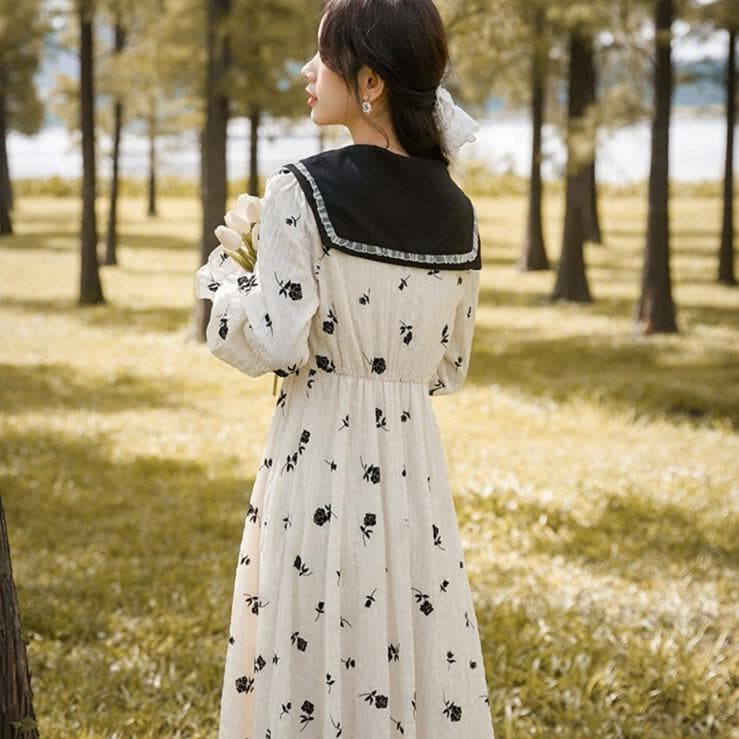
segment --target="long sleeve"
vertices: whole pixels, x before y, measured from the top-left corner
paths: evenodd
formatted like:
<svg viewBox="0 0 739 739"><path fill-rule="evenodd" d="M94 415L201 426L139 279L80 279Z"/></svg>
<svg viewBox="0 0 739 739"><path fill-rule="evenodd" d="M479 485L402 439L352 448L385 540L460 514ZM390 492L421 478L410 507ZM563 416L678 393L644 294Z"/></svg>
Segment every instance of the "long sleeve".
<svg viewBox="0 0 739 739"><path fill-rule="evenodd" d="M208 349L218 358L248 375L256 377L271 371L284 375L305 364L309 360L308 337L311 320L319 305L318 286L312 270L311 242L315 237L315 221L299 184L292 173L280 171L272 176L267 184L258 231L257 258L253 272L246 271L227 256L221 245L211 252L207 263L196 272L196 296L213 302L206 334Z"/></svg>
<svg viewBox="0 0 739 739"><path fill-rule="evenodd" d="M454 393L462 386L468 374L475 324L475 320L479 296L480 270L470 270L464 278L464 291L456 310L454 323L445 352L434 376L429 384L429 394L434 396Z"/></svg>

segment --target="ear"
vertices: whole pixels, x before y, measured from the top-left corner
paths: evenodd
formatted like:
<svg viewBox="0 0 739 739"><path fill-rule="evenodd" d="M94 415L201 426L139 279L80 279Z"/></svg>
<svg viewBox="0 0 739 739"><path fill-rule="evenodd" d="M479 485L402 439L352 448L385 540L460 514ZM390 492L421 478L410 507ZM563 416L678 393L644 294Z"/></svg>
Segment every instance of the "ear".
<svg viewBox="0 0 739 739"><path fill-rule="evenodd" d="M375 101L382 95L385 85L384 80L368 66L364 65L358 72L358 79L359 89L362 100L366 98L371 102Z"/></svg>

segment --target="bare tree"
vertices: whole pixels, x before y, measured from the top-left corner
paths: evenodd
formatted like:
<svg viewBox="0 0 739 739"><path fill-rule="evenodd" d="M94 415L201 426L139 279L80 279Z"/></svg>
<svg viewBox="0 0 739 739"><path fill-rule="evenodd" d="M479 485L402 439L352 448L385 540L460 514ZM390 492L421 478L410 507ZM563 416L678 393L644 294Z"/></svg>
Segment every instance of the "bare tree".
<svg viewBox="0 0 739 739"><path fill-rule="evenodd" d="M641 294L636 306L635 318L646 334L658 332L677 332L677 326L671 288L669 222L669 135L673 78L671 51L673 12L672 0L655 0L654 6L656 55L654 73L654 111L653 118L648 203L648 219L641 289Z"/></svg>

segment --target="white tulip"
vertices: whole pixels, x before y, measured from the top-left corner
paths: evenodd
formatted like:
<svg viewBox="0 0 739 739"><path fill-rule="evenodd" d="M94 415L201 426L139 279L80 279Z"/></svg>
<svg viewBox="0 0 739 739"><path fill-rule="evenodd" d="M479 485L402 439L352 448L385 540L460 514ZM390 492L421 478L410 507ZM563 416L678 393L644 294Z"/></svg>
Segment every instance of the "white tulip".
<svg viewBox="0 0 739 739"><path fill-rule="evenodd" d="M261 214L261 209L262 203L260 198L244 193L237 198L236 209L240 215L250 223L254 223L258 222Z"/></svg>
<svg viewBox="0 0 739 739"><path fill-rule="evenodd" d="M242 242L242 238L240 234L230 228L221 225L216 228L214 232L220 243L226 248L234 251L238 250Z"/></svg>
<svg viewBox="0 0 739 739"><path fill-rule="evenodd" d="M239 213L235 211L229 211L224 218L226 224L229 228L238 233L249 233L250 229L250 223Z"/></svg>

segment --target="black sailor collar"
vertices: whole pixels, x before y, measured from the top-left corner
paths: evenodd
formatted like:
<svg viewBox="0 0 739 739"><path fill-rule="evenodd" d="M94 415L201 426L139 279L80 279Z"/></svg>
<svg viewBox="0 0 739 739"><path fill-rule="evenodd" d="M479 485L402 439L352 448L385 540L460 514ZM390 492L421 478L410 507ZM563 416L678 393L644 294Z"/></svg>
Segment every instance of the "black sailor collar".
<svg viewBox="0 0 739 739"><path fill-rule="evenodd" d="M335 248L353 255L384 262L442 269L481 269L480 236L475 210L470 200L453 180L442 161L423 157L401 155L372 144L352 144L342 148L326 151L282 166L278 172L292 172L297 179L314 214L323 245L327 249Z"/></svg>

